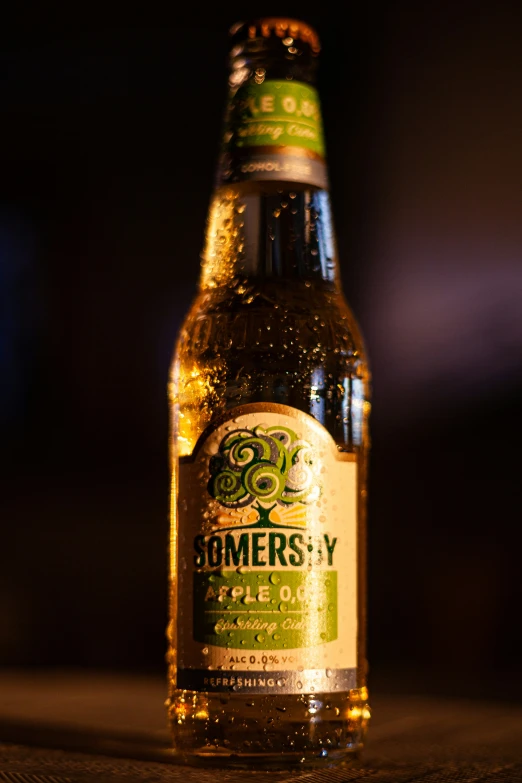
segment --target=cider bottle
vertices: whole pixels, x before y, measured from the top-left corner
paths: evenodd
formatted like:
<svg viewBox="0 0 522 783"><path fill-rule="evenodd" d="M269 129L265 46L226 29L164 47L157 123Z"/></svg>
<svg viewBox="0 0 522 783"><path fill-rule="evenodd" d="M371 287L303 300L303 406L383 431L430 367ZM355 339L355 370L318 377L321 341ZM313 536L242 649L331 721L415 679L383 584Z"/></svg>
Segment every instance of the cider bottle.
<svg viewBox="0 0 522 783"><path fill-rule="evenodd" d="M315 30L294 19L265 18L235 25L231 31L229 92L216 183L209 207L198 292L179 333L170 378L172 484L168 715L176 755L187 764L269 767L334 765L360 753L368 720L365 644L365 515L368 447L369 376L361 334L341 290L315 70L320 46Z"/></svg>

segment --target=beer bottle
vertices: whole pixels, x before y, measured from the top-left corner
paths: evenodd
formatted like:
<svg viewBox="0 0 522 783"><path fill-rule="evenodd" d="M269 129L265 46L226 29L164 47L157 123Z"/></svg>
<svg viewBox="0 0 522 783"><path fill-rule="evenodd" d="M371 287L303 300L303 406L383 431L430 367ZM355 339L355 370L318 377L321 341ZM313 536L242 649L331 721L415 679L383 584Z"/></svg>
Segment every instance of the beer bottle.
<svg viewBox="0 0 522 783"><path fill-rule="evenodd" d="M199 289L179 334L170 376L172 483L168 715L176 753L185 763L266 767L334 764L359 754L368 720L365 647L365 514L368 443L369 379L361 335L341 290L315 72L320 45L314 29L294 19L265 18L235 25L231 31L229 92L216 184L209 207Z"/></svg>

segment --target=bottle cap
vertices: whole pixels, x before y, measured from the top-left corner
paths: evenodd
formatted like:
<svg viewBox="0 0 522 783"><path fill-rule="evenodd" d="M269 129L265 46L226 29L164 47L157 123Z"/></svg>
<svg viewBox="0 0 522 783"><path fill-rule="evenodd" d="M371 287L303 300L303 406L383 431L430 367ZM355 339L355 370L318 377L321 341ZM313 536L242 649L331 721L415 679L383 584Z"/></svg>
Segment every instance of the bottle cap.
<svg viewBox="0 0 522 783"><path fill-rule="evenodd" d="M295 39L307 43L314 54L318 54L320 50L320 41L317 33L311 26L300 20L280 17L266 17L259 19L235 23L230 30L230 35L237 39L248 39L277 37L282 39L283 44L291 47Z"/></svg>

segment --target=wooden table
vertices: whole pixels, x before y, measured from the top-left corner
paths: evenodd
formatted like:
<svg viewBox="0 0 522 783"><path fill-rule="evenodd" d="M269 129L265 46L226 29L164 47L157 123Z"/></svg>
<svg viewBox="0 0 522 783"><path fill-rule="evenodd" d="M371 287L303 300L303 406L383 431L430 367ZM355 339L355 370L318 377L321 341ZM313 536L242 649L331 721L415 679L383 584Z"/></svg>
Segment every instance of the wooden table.
<svg viewBox="0 0 522 783"><path fill-rule="evenodd" d="M298 781L302 783L341 783L345 781L366 781L370 783L473 783L480 781L495 783L522 783L522 707L497 702L372 695L373 715L369 739L362 762L353 767L302 772L257 772L205 770L182 767L173 763L165 723L165 685L162 678L58 671L41 672L3 671L0 680L0 782L16 783L137 782L229 783Z"/></svg>

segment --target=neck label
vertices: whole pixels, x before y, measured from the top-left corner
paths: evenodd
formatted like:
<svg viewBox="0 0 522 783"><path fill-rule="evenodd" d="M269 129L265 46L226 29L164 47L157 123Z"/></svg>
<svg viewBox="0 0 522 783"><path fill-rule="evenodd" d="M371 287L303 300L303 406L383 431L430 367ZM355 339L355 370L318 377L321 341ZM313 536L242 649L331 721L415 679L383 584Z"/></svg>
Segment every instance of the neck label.
<svg viewBox="0 0 522 783"><path fill-rule="evenodd" d="M301 82L272 80L266 80L261 83L251 80L239 87L231 99L225 127L224 144L219 173L220 184L249 180L265 180L298 182L327 188L327 178L321 115L318 94L314 88Z"/></svg>

